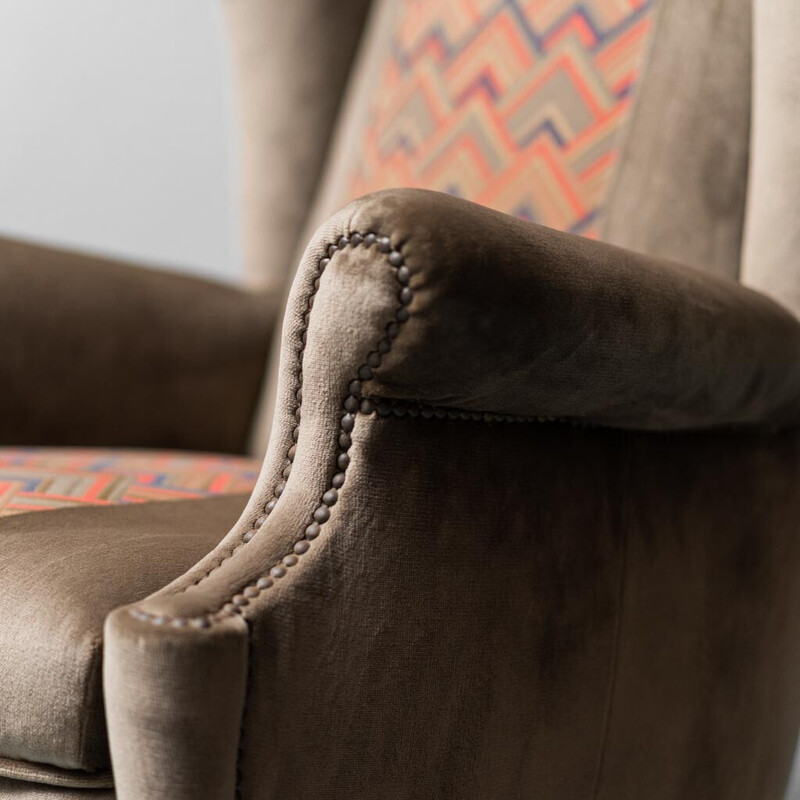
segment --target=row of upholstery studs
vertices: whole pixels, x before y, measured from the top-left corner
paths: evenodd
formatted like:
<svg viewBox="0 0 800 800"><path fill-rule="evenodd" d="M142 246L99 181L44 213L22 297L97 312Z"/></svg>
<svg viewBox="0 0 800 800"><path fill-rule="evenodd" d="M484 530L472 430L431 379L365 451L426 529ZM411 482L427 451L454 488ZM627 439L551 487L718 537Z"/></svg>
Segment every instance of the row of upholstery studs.
<svg viewBox="0 0 800 800"><path fill-rule="evenodd" d="M308 300L299 352L301 359L306 342L306 333L320 279L335 253L349 246L376 247L379 252L387 255L388 262L395 270L395 276L400 288L398 294L399 305L392 320L385 326L385 334L358 369L355 378L350 381L344 402L338 437L337 470L304 532L304 537L294 544L292 553L287 555L254 583L246 587L221 608L220 612L225 615L234 614L287 573L288 569L295 566L321 532L321 527L329 520L332 508L338 500L350 461L349 450L352 443L351 434L354 428L356 412L371 414L376 409L370 400L362 397L362 382L370 380L400 331L400 326L410 318L408 307L413 298L413 292L409 286L410 273L399 250L393 249L389 238L372 233L354 233L349 236L342 236L336 244L329 245L325 255L318 261L318 271ZM276 485L272 497L243 539L244 543L250 542L275 507L286 486L286 481L291 473L299 431L302 399L302 371L299 372L294 426L292 432L293 443L288 450L282 481ZM175 627L209 627L213 615L191 618L169 617L132 609L133 616L160 625L168 623Z"/></svg>
<svg viewBox="0 0 800 800"><path fill-rule="evenodd" d="M380 365L382 356L389 352L392 340L399 334L399 326L409 318L407 306L413 298L413 293L409 286L410 273L399 251L392 248L390 238L372 233L354 233L349 236L341 236L337 243L329 245L324 256L319 261L317 270L303 319L303 332L298 350L301 364L306 342L306 336L316 293L319 288L321 277L335 253L349 246L370 248L374 246L380 253L385 254L390 265L396 269L396 278L400 286L399 297L400 305L393 321L387 325L385 335L358 370L357 377L348 385L349 392L344 402L344 411L338 443L341 451L337 459L338 472L333 476L331 488L323 494L322 505L315 511L314 521L306 532L307 538L312 539L319 533L314 525L323 524L329 516L329 510L338 498L338 491L344 483L345 471L349 463L350 433L354 424L356 412L372 413L373 409L368 399L361 399L361 382L372 379L372 371ZM295 455L301 417L303 374L300 368L297 380L295 419L291 434L293 442L287 453L282 480L275 487L272 498L266 503L262 514L257 517L252 528L243 537L243 543L250 542L275 507L286 486L286 481L291 473ZM302 540L295 545L294 554L301 555L309 549L308 541ZM296 561L291 555L286 557L290 563L286 566L293 566Z"/></svg>

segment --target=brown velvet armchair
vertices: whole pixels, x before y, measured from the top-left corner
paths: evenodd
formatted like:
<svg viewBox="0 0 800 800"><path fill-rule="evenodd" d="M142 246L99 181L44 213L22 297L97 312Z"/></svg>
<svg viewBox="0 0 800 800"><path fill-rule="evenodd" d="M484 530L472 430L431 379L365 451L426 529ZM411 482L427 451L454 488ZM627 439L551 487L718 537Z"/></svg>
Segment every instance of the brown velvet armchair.
<svg viewBox="0 0 800 800"><path fill-rule="evenodd" d="M0 797L141 800L312 798L768 799L784 797L800 720L800 324L791 312L800 281L797 257L798 145L779 125L800 107L786 92L798 15L789 0L756 5L755 47L749 1L632 3L631 25L652 16L634 104L618 89L619 162L602 195L601 241L544 226L437 191L408 188L373 192L329 214L369 153L371 140L398 147L391 169L414 157L408 133L359 140L359 131L385 131L374 102L378 74L392 86L422 85L414 62L397 55L409 31L434 30L433 63L449 41L436 11L456 27L508 20L489 3L376 4L365 27L366 3L307 0L291 5L229 0L245 123L248 264L254 289L237 291L4 241L0 247L0 304L6 340L0 408L8 443L192 448L240 453L273 420L263 466L252 493L0 516ZM261 387L281 285L296 246L306 239L269 376ZM599 0L570 9L595 25L618 58L622 28L600 26L611 6ZM542 27L542 54L565 37L547 22L545 4L509 4ZM448 176L473 177L460 160ZM389 51L402 67L378 68ZM558 119L577 119L572 105Z"/></svg>

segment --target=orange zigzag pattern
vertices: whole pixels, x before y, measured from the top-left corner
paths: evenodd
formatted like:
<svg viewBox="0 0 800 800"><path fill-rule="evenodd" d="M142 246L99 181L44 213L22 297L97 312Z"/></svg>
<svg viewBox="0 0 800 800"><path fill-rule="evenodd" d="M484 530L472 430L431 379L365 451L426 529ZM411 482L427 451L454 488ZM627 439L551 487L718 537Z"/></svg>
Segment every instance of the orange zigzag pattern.
<svg viewBox="0 0 800 800"><path fill-rule="evenodd" d="M189 499L251 491L256 481L260 465L258 460L235 457L162 451L134 451L94 449L2 448L0 452L0 517L28 512L80 506L101 506L169 500Z"/></svg>
<svg viewBox="0 0 800 800"><path fill-rule="evenodd" d="M653 23L656 0L414 0L405 0L361 141L361 160L348 188L351 197L382 188L409 186L445 191L545 225L590 236L596 234L611 175L619 156L620 133L629 115L632 93L638 79Z"/></svg>

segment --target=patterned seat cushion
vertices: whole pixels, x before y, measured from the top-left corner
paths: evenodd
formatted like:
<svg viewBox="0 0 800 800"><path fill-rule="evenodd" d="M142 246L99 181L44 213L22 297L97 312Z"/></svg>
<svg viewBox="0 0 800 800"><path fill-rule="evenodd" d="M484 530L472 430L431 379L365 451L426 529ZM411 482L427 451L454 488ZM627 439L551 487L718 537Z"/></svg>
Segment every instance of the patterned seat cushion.
<svg viewBox="0 0 800 800"><path fill-rule="evenodd" d="M618 160L634 87L639 79L654 18L655 0L404 0L362 136L360 159L348 187L350 197L389 187L408 186L444 191L550 227L595 236L614 169Z"/></svg>
<svg viewBox="0 0 800 800"><path fill-rule="evenodd" d="M224 455L161 451L54 448L0 448L0 517L30 512L70 507L102 506L200 498L250 492L254 486L260 467L260 460Z"/></svg>

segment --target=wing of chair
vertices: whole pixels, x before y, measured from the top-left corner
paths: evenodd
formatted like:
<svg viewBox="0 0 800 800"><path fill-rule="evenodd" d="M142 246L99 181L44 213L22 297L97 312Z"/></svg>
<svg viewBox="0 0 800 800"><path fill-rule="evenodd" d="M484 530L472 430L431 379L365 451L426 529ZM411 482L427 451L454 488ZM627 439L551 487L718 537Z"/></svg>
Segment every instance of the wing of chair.
<svg viewBox="0 0 800 800"><path fill-rule="evenodd" d="M533 3L454 0L427 3L226 0L242 124L244 244L249 290L232 289L9 242L0 242L0 433L17 447L0 449L0 796L23 800L264 800L300 798L554 798L558 800L781 800L800 721L800 491L800 323L783 306L797 308L797 162L785 132L798 117L792 42L793 0L757 0L755 63L751 63L752 0ZM266 376L262 369L285 275L300 260ZM99 449L22 447L33 444L104 445Z"/></svg>

